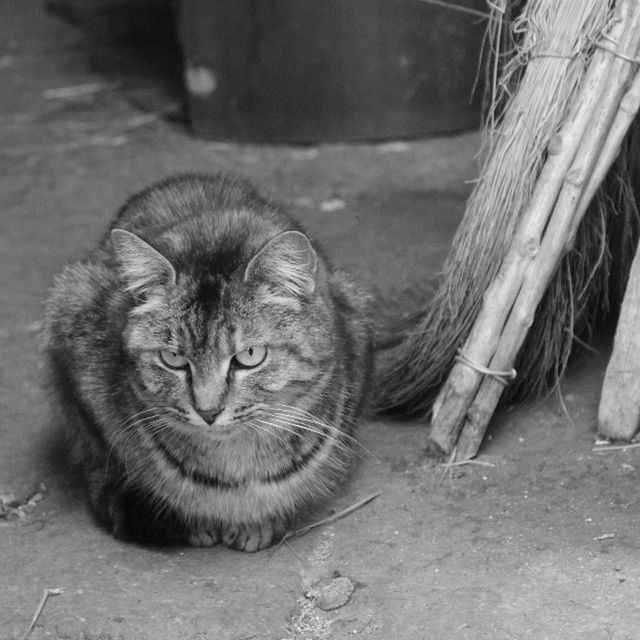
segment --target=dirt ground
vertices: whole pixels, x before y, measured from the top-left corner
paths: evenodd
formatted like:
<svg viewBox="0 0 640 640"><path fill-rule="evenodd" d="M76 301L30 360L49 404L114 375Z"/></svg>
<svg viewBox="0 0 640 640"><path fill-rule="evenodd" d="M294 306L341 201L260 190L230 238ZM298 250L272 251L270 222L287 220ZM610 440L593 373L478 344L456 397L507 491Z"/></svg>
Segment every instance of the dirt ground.
<svg viewBox="0 0 640 640"><path fill-rule="evenodd" d="M379 498L346 518L318 528L275 549L250 555L223 549L148 549L116 541L97 527L88 514L77 479L69 473L40 383L39 331L43 300L57 270L90 248L126 196L171 172L233 170L248 176L268 194L288 204L341 265L349 266L377 286L391 304L407 309L426 298L444 258L477 168L475 158L480 138L474 133L407 143L284 148L217 144L191 139L181 123L148 116L148 104L162 105L164 94L130 68L119 84L100 61L105 54L83 31L47 14L39 0L2 0L0 14L0 498L5 506L0 522L0 638L20 638L25 633L45 588L62 590L48 599L29 637L91 640L140 639L293 640L329 638L414 639L633 639L640 637L640 538L638 534L640 450L593 453L598 394L607 352L580 354L562 388L566 412L557 395L506 410L498 415L477 461L444 477L443 468L424 456L426 425L375 420L363 425L359 437L367 450L347 488L319 518L379 491ZM100 92L70 97L50 90L96 82L106 84ZM145 87L151 101L133 99L139 87Z"/></svg>

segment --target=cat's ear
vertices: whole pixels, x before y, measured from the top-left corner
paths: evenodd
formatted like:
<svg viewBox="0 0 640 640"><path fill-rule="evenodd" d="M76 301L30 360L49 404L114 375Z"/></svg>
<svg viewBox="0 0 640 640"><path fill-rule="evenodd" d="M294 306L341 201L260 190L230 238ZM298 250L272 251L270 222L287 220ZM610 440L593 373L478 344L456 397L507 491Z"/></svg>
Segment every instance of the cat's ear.
<svg viewBox="0 0 640 640"><path fill-rule="evenodd" d="M134 233L117 228L111 231L111 240L129 291L135 295L142 293L154 286L162 286L176 283L176 272L169 260L149 244Z"/></svg>
<svg viewBox="0 0 640 640"><path fill-rule="evenodd" d="M309 240L304 234L298 231L286 231L273 238L263 246L247 265L244 276L244 281L260 280L269 282L290 295L305 298L311 297L315 289L318 266L318 257Z"/></svg>

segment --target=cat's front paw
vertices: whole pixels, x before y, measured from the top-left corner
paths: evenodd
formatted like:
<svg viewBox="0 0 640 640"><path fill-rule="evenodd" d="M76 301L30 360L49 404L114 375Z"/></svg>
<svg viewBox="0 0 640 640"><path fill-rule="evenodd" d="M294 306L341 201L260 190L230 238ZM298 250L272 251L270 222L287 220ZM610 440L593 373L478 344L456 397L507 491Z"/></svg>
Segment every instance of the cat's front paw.
<svg viewBox="0 0 640 640"><path fill-rule="evenodd" d="M223 527L220 533L220 541L227 546L233 549L249 552L253 552L268 548L280 540L286 532L287 522L283 519L274 519L259 523L248 523L232 526L228 525Z"/></svg>
<svg viewBox="0 0 640 640"><path fill-rule="evenodd" d="M198 547L210 547L220 543L220 536L217 529L196 528L188 532L186 536L186 543L191 546Z"/></svg>
<svg viewBox="0 0 640 640"><path fill-rule="evenodd" d="M129 539L128 515L122 493L116 480L108 472L107 465L90 468L86 465L85 470L85 477L89 503L94 516L100 525L117 538L122 539Z"/></svg>
<svg viewBox="0 0 640 640"><path fill-rule="evenodd" d="M126 541L134 541L147 544L164 545L181 544L184 538L186 528L180 517L167 508L163 509L148 495L141 491L126 487L114 480L103 468L87 470L86 476L89 500L94 515L100 524L116 538Z"/></svg>

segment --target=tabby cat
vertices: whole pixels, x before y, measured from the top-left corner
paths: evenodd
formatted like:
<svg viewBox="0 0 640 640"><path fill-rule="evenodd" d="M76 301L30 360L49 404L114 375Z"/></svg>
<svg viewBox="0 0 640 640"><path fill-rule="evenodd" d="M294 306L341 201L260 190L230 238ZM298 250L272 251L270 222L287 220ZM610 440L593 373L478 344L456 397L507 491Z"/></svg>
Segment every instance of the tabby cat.
<svg viewBox="0 0 640 640"><path fill-rule="evenodd" d="M56 280L45 309L45 350L50 386L71 435L75 457L83 470L91 508L98 521L117 537L153 543L182 543L207 546L219 543L249 552L267 547L283 536L293 520L328 496L345 480L353 455L353 428L366 400L372 365L370 315L371 297L330 266L294 221L258 194L247 181L225 174L214 176L176 176L146 189L126 202L100 244L85 260L66 267Z"/></svg>

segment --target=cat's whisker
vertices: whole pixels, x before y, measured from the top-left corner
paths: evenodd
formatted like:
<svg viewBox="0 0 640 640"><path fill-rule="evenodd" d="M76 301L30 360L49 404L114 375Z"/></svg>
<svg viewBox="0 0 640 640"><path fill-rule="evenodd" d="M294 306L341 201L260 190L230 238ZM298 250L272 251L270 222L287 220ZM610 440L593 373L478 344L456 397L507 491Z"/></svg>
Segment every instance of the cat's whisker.
<svg viewBox="0 0 640 640"><path fill-rule="evenodd" d="M261 420L261 424L284 431L293 435L299 436L300 435L296 429L312 433L320 437L324 437L332 443L340 450L351 453L352 451L351 447L350 447L340 440L340 432L337 437L329 432L321 430L313 429L309 427L297 424L294 422L278 420L275 416L270 416L269 421Z"/></svg>
<svg viewBox="0 0 640 640"><path fill-rule="evenodd" d="M282 431L290 434L295 436L300 435L293 429L288 428L285 426L272 422L269 418L269 420L262 418L260 419L255 419L253 423L257 423L265 427L270 427L278 431Z"/></svg>
<svg viewBox="0 0 640 640"><path fill-rule="evenodd" d="M351 404L348 400L344 406L339 425L325 416L321 421L334 425L338 429L345 432L345 427L353 427L356 422L355 416L352 415ZM301 408L284 404L275 405L281 407L295 414L301 413L309 419L315 422L321 419L319 417ZM330 397L327 393L323 392L321 395L324 399L328 406L336 401L334 398Z"/></svg>
<svg viewBox="0 0 640 640"><path fill-rule="evenodd" d="M299 407L279 403L274 406L283 408L277 410L281 411L285 410L305 418L315 423L320 422L324 424L328 423L336 428L340 428L334 422L326 417L322 419L318 416L311 413L310 412Z"/></svg>
<svg viewBox="0 0 640 640"><path fill-rule="evenodd" d="M338 432L329 426L322 425L316 423L319 428L315 428L306 424L304 424L296 420L293 420L286 416L282 416L276 413L273 413L268 415L269 420L276 423L284 428L292 427L294 429L288 429L293 435L300 435L297 431L305 431L323 437L331 439L336 439L332 432Z"/></svg>
<svg viewBox="0 0 640 640"><path fill-rule="evenodd" d="M323 434L333 445L328 451L325 460L325 464L329 463L337 470L344 470L345 460L344 454L343 456L338 455L338 451L343 451L349 456L354 454L353 450L349 447L331 437L327 434ZM298 436L299 433L281 424L277 424L270 421L260 420L259 422L264 426Z"/></svg>
<svg viewBox="0 0 640 640"><path fill-rule="evenodd" d="M126 473L128 474L128 457L126 453L129 448L129 443L135 442L137 432L134 427L142 426L146 424L155 422L156 416L150 415L129 423L126 430L124 429L120 430L107 448L105 466L109 466L112 455L118 452L126 454L118 457L124 465Z"/></svg>
<svg viewBox="0 0 640 640"><path fill-rule="evenodd" d="M118 425L117 430L119 431L128 429L131 424L146 416L151 416L155 415L155 408L147 408L129 416L123 421Z"/></svg>
<svg viewBox="0 0 640 640"><path fill-rule="evenodd" d="M114 432L120 435L128 435L132 433L137 426L146 422L155 420L157 417L157 411L153 408L148 408L127 417Z"/></svg>
<svg viewBox="0 0 640 640"><path fill-rule="evenodd" d="M307 421L314 425L329 428L338 432L340 438L343 438L359 448L369 457L374 460L378 460L374 453L364 445L354 436L334 426L330 423L326 423L320 420L305 410L287 405L278 404L294 413L300 412L306 415L302 419ZM279 409L276 415L280 415L284 418L288 416ZM296 420L301 419L296 416Z"/></svg>
<svg viewBox="0 0 640 640"><path fill-rule="evenodd" d="M124 452L128 450L130 443L135 443L136 437L140 428L146 432L153 433L151 432L160 433L164 431L172 431L172 425L164 420L164 416L155 408L148 408L130 416L123 422L119 430L115 432L117 434L106 451L106 463L108 466L112 453L117 449ZM127 466L127 456L125 455L122 462ZM151 456L153 452L150 452L147 457Z"/></svg>
<svg viewBox="0 0 640 640"><path fill-rule="evenodd" d="M276 431L284 432L294 436L300 437L299 432L295 430L295 425L291 425L273 420L273 417L268 420L262 419L255 420L264 427L270 428ZM317 435L321 435L331 441L334 441L329 434L314 432ZM335 441L336 446L343 447L342 443ZM283 439L283 441L288 447L290 443Z"/></svg>
<svg viewBox="0 0 640 640"><path fill-rule="evenodd" d="M120 425L116 432L119 435L126 435L128 436L132 435L137 427L146 423L157 420L158 416L155 410L147 410L131 416Z"/></svg>
<svg viewBox="0 0 640 640"><path fill-rule="evenodd" d="M280 434L276 431L270 430L264 426L257 424L252 420L243 424L245 424L261 434L265 434L267 436L272 437L279 441L283 445L287 445L286 439Z"/></svg>
<svg viewBox="0 0 640 640"><path fill-rule="evenodd" d="M341 432L346 436L347 434L335 424L328 420L322 420L318 418L310 418L304 415L299 415L278 409L271 415L276 415L284 420L290 420L300 425L306 425L311 428L318 427L321 429L329 429L330 431Z"/></svg>

